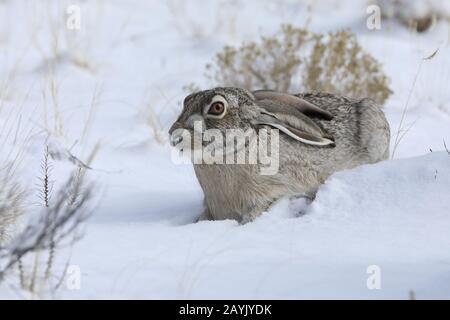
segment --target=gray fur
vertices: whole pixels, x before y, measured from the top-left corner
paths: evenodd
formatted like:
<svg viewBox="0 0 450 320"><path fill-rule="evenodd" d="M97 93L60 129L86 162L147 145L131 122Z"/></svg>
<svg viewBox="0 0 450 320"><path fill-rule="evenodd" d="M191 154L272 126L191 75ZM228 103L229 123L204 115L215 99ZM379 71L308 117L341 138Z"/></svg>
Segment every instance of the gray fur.
<svg viewBox="0 0 450 320"><path fill-rule="evenodd" d="M258 165L195 164L194 169L205 196L205 209L199 220L235 219L243 223L251 221L269 208L274 201L286 195L302 195L314 197L317 189L332 173L364 164L375 163L386 159L389 155L389 145L390 133L389 126L380 107L368 99L357 100L328 93L307 93L294 95L333 115L331 121L310 115L303 121L304 114L298 115L297 111L289 112L288 117L298 116L296 121L290 121L293 126L297 120L301 122L297 129L310 134L320 135L334 140L333 146L318 146L302 143L285 134L280 133L279 156L279 172L270 176L260 175ZM215 88L190 95L185 99L182 113L169 131L171 133L178 128L192 129L185 123L192 114L200 113L215 95L221 95L228 101L229 109L226 115L220 120L204 119L205 128L215 128L221 130L233 128L240 128L244 130L260 125L255 120L268 112L282 119L286 106L280 106L279 113L272 103L269 111L260 106L252 93L246 90L237 88ZM301 126L308 126L307 121L315 122L308 130L298 129Z"/></svg>

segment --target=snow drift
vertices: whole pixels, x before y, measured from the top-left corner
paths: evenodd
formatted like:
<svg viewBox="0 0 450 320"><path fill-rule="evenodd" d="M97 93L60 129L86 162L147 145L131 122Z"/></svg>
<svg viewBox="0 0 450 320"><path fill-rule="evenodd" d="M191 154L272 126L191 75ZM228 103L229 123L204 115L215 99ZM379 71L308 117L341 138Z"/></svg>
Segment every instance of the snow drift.
<svg viewBox="0 0 450 320"><path fill-rule="evenodd" d="M413 290L417 298L437 298L450 297L450 238L448 234L450 227L450 155L445 152L437 152L424 156L364 166L335 174L320 188L316 200L309 205L302 199L282 199L269 211L252 223L241 226L233 221L205 222L184 225L147 222L109 225L92 224L86 237L76 248L74 259L85 272L81 291L67 293L66 297L149 298L380 298L406 299ZM374 265L380 269L381 289L369 290L367 286L368 268ZM100 275L109 274L108 280Z"/></svg>

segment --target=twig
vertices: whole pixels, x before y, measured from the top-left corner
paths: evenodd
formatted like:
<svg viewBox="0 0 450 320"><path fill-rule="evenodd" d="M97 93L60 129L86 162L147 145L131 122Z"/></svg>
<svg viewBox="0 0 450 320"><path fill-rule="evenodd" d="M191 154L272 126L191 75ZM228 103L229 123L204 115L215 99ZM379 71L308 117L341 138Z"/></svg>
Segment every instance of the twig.
<svg viewBox="0 0 450 320"><path fill-rule="evenodd" d="M406 103L402 113L401 119L398 127L394 144L393 153L392 151L391 159L393 159L398 146L404 135L399 135L402 130L403 123L405 119L407 111L408 111L409 107L409 103L413 92L424 61L430 60L435 57L439 49L438 47L432 54L427 57L422 59L420 62L419 66L414 78L412 86L409 91Z"/></svg>
<svg viewBox="0 0 450 320"><path fill-rule="evenodd" d="M450 151L447 147L445 140L444 138L443 141L444 147L446 151L450 156Z"/></svg>

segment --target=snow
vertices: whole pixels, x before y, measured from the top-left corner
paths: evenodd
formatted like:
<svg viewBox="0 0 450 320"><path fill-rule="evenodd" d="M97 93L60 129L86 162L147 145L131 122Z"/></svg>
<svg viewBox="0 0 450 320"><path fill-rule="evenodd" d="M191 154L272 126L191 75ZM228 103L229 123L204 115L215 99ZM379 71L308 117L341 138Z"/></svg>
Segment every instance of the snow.
<svg viewBox="0 0 450 320"><path fill-rule="evenodd" d="M450 295L450 289L446 283L450 271L449 238L450 219L448 215L450 182L450 156L442 151L421 157L390 161L338 173L328 180L320 190L315 201L309 205L302 199L282 199L267 213L253 223L240 225L233 221L207 222L180 225L175 217L168 217L165 222L142 218L131 222L119 221L91 224L84 240L77 245L73 261L83 261L82 270L86 270L80 292L72 292L66 297L147 298L229 299L234 298L276 299L281 298L407 298L408 290L414 290L419 298L441 298ZM367 266L377 265L381 268L382 290L368 290L366 286ZM172 208L183 215L185 204L179 203ZM108 275L110 282L98 281ZM105 239L109 242L98 243L98 239Z"/></svg>
<svg viewBox="0 0 450 320"><path fill-rule="evenodd" d="M63 286L55 298L179 299L258 298L288 299L313 298L407 299L411 289L419 299L450 298L450 156L444 149L444 139L450 147L450 96L449 23L442 21L425 34L414 34L392 21L383 21L381 31L366 30L366 4L343 1L284 1L276 5L269 1L116 1L80 2L82 25L81 31L68 31L64 26L64 12L69 2L48 0L32 3L25 1L0 1L0 53L3 62L0 71L1 96L0 115L1 159L13 159L18 150L24 150L18 178L35 193L33 180L38 183L39 167L49 130L57 146L63 146L83 162L97 143L101 146L88 175L96 184L98 205L86 228L84 238L73 247L70 263L81 269L81 289L73 290ZM202 193L191 166L172 164L166 132L180 110L180 104L186 93L181 87L193 82L206 87L209 83L203 78L204 67L225 44L239 44L276 31L282 22L303 26L308 22L313 31L323 31L351 28L363 44L384 66L394 92L384 109L392 130L392 149L405 105L408 109L401 129L410 128L396 149L393 160L336 173L320 189L314 202L308 203L303 199L282 199L254 222L244 225L229 221L192 223L202 209ZM54 59L55 73L46 77L44 60L52 60L55 38L51 31L55 26L59 33L58 48L63 58ZM63 183L73 165L66 161L55 161L52 174L56 184ZM381 269L381 289L368 290L368 268L374 265ZM49 82L52 78L56 84L60 119L55 114ZM0 297L15 298L17 294L5 285L0 287ZM66 252L60 252L55 269L64 269ZM147 124L148 117L158 118L155 132ZM76 60L87 61L88 67L80 67L72 62ZM420 62L438 48L435 59ZM30 129L32 133L29 143L24 142ZM155 133L163 138L163 143L156 142ZM20 121L18 133L12 134ZM30 204L37 202L32 195Z"/></svg>

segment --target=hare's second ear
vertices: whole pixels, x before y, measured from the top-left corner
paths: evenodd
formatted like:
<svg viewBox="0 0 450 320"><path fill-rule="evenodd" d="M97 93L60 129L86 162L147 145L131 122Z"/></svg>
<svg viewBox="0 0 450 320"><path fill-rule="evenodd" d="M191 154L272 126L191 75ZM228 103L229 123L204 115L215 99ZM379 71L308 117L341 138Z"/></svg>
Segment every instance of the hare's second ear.
<svg viewBox="0 0 450 320"><path fill-rule="evenodd" d="M335 146L333 137L326 134L308 118L306 117L311 123L302 119L284 115L277 115L266 113L262 113L252 122L256 125L267 125L279 129L280 131L296 140L306 144L320 146Z"/></svg>
<svg viewBox="0 0 450 320"><path fill-rule="evenodd" d="M331 120L333 117L333 115L327 111L324 110L307 101L296 96L284 93L268 90L258 90L252 92L254 96L257 101L266 100L277 102L284 105L292 107L306 115L311 117L315 117L326 120Z"/></svg>

